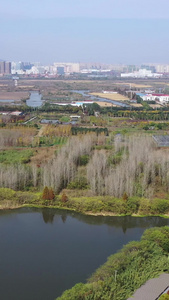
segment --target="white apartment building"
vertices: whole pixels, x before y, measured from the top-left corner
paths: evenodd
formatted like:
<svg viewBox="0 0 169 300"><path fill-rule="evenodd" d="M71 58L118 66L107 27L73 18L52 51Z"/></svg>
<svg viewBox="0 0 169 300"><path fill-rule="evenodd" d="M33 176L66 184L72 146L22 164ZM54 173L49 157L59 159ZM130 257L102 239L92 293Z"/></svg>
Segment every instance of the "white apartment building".
<svg viewBox="0 0 169 300"><path fill-rule="evenodd" d="M169 73L169 65L160 65L162 64L156 66L156 72L163 73Z"/></svg>

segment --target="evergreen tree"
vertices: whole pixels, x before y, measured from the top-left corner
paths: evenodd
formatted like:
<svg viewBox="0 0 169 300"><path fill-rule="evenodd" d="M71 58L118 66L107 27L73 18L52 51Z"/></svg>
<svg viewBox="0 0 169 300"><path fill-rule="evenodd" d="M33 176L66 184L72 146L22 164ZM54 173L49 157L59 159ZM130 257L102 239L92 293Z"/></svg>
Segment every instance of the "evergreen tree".
<svg viewBox="0 0 169 300"><path fill-rule="evenodd" d="M50 196L48 187L46 185L43 190L42 199L45 200L49 200L50 199L49 196Z"/></svg>
<svg viewBox="0 0 169 300"><path fill-rule="evenodd" d="M64 191L61 197L61 201L65 203L66 202L68 201L68 198L66 194L65 193Z"/></svg>
<svg viewBox="0 0 169 300"><path fill-rule="evenodd" d="M49 191L49 200L53 200L55 197L55 196L54 192L52 188L50 188Z"/></svg>

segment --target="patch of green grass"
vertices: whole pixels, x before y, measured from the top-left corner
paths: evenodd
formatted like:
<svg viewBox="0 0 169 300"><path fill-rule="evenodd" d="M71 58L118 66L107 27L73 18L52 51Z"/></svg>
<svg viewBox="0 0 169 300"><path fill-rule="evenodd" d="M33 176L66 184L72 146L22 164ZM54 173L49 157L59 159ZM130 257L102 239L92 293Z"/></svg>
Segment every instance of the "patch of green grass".
<svg viewBox="0 0 169 300"><path fill-rule="evenodd" d="M60 119L61 122L69 122L70 121L70 117L68 116L62 116Z"/></svg>
<svg viewBox="0 0 169 300"><path fill-rule="evenodd" d="M21 163L27 163L29 162L32 155L33 155L33 151L29 149L25 149L27 150L6 150L0 151L0 163L6 164Z"/></svg>
<svg viewBox="0 0 169 300"><path fill-rule="evenodd" d="M67 140L67 137L59 137L53 136L55 137L40 137L40 145L45 146L51 146L56 145L61 146L65 144L66 144Z"/></svg>

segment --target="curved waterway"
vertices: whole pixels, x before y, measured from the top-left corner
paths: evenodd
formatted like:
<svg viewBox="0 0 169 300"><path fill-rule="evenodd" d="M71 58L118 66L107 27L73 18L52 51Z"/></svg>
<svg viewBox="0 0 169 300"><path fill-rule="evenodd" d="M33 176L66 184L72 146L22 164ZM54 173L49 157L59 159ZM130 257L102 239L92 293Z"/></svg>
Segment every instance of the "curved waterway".
<svg viewBox="0 0 169 300"><path fill-rule="evenodd" d="M84 216L76 213L50 209L18 209L20 210L4 211L0 211L0 286L0 299L7 300L11 299L14 300L53 300L65 290L71 287L78 282L83 282L102 264L106 261L107 257L123 247L127 243L132 240L139 240L145 229L151 227L169 225L169 219L165 219L158 217L145 217L141 218L128 216L124 217L104 217Z"/></svg>
<svg viewBox="0 0 169 300"><path fill-rule="evenodd" d="M114 104L118 106L126 107L130 107L130 105L126 104L123 102L107 99L106 97L104 98L92 95L91 95L89 90L71 90L72 92L81 94L84 97L86 97L86 100L90 100L97 101L106 102Z"/></svg>

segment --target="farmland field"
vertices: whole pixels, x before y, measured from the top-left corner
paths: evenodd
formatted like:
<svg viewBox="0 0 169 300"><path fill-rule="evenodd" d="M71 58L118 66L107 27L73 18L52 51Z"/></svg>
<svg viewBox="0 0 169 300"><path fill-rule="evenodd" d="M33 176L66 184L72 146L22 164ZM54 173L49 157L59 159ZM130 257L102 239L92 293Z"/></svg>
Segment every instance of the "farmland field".
<svg viewBox="0 0 169 300"><path fill-rule="evenodd" d="M98 105L99 103L99 106L104 107L116 107L116 105L112 103L106 102L105 102L97 101L99 102L95 101Z"/></svg>
<svg viewBox="0 0 169 300"><path fill-rule="evenodd" d="M131 103L131 106L136 107L142 107L142 104L140 103Z"/></svg>
<svg viewBox="0 0 169 300"><path fill-rule="evenodd" d="M24 98L28 98L29 97L29 93L27 92L12 92L4 91L0 91L0 99L5 100L11 99L16 100L20 100Z"/></svg>
<svg viewBox="0 0 169 300"><path fill-rule="evenodd" d="M130 88L148 88L153 87L151 85L141 84L127 82L123 81L125 82L116 83L116 85L128 85L132 87Z"/></svg>
<svg viewBox="0 0 169 300"><path fill-rule="evenodd" d="M125 101L129 100L128 98L118 93L91 93L91 95L96 96L103 98L106 98L110 100L119 101Z"/></svg>

